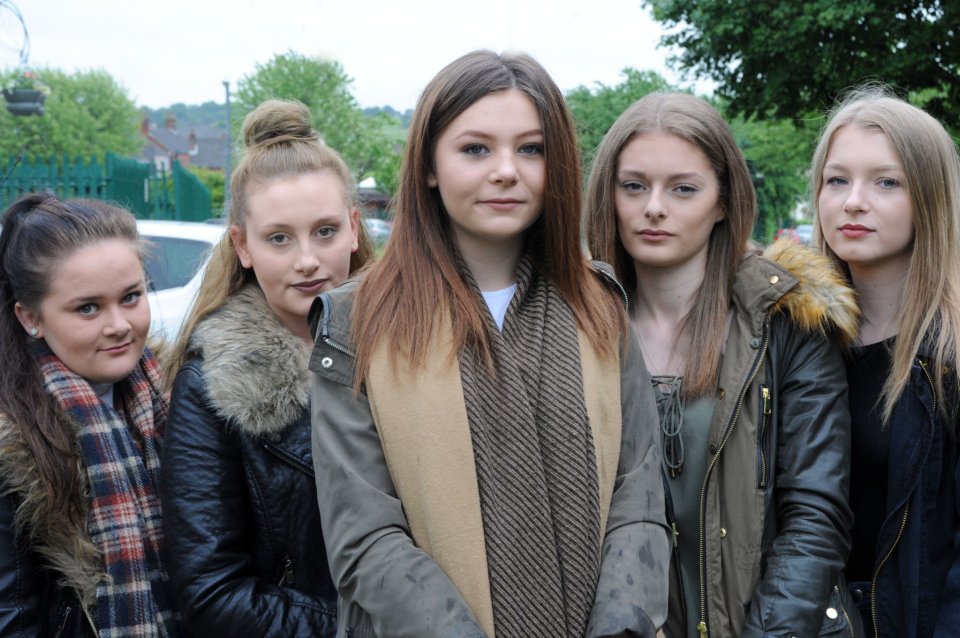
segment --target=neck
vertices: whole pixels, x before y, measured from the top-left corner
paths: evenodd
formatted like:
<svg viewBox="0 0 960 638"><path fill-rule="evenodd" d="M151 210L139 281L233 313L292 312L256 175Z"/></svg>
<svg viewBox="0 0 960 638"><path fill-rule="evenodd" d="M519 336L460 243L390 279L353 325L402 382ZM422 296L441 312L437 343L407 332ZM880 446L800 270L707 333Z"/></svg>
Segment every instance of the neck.
<svg viewBox="0 0 960 638"><path fill-rule="evenodd" d="M699 259L692 259L683 264L666 268L651 268L639 265L635 266L637 285L632 323L639 338L645 362L651 374L674 376L682 374L686 363L685 344L678 344L678 333L684 319L692 307L705 276L705 262Z"/></svg>
<svg viewBox="0 0 960 638"><path fill-rule="evenodd" d="M523 236L507 240L492 242L482 242L458 236L457 241L460 252L476 283L481 291L492 291L504 289L516 283L516 270L523 251Z"/></svg>
<svg viewBox="0 0 960 638"><path fill-rule="evenodd" d="M634 318L638 321L654 320L661 321L672 321L676 326L691 309L705 277L705 262L695 258L683 264L666 268L651 268L635 264L637 285Z"/></svg>
<svg viewBox="0 0 960 638"><path fill-rule="evenodd" d="M899 314L902 296L909 260L909 254L902 258L868 266L849 264L852 282L856 291L863 319L860 331L860 342L865 345L882 341L897 334L897 318Z"/></svg>

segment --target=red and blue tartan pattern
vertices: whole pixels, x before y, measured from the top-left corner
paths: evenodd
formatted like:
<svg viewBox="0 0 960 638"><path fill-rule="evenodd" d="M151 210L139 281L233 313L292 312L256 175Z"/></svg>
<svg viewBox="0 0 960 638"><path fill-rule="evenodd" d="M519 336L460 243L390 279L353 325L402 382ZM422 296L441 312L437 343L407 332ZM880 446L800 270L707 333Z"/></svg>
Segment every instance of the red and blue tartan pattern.
<svg viewBox="0 0 960 638"><path fill-rule="evenodd" d="M178 636L179 630L167 586L168 577L162 563L163 534L159 493L160 442L166 422L167 403L160 390L160 372L155 356L147 349L131 374L115 386L118 409L103 403L86 380L73 373L48 349L39 359L46 389L78 426L80 447L87 471L90 489L88 532L92 542L101 550L106 577L98 584L95 618L100 638L160 638Z"/></svg>

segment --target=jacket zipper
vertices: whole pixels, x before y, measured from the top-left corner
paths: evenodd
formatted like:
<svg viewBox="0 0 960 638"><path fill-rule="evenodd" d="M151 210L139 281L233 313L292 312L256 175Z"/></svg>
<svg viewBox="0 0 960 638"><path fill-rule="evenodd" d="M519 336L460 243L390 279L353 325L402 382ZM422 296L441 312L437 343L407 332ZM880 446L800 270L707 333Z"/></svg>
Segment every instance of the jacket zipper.
<svg viewBox="0 0 960 638"><path fill-rule="evenodd" d="M288 555L284 557L283 564L283 572L280 580L277 586L283 586L292 587L295 582L295 577L292 560Z"/></svg>
<svg viewBox="0 0 960 638"><path fill-rule="evenodd" d="M758 489L762 490L766 488L767 476L766 442L766 428L768 424L768 419L772 414L772 408L771 393L768 387L760 385L761 397L761 419L758 437Z"/></svg>
<svg viewBox="0 0 960 638"><path fill-rule="evenodd" d="M840 591L839 587L835 584L834 591L836 592L838 600L838 604L849 629L850 634L850 638L856 638L856 634L845 605L843 595Z"/></svg>
<svg viewBox="0 0 960 638"><path fill-rule="evenodd" d="M904 511L897 534L892 545L883 558L875 571L871 584L870 599L871 614L875 632L875 637L879 638L879 632L877 620L877 602L876 598L878 581L880 572L893 553L902 535L906 525L909 513L909 502L904 506ZM919 357L917 360L922 372L930 387L935 412L938 406L938 400L933 382L926 365Z"/></svg>
<svg viewBox="0 0 960 638"><path fill-rule="evenodd" d="M701 619L697 626L698 633L702 637L709 636L709 631L706 621L707 617L705 540L705 522L706 496L711 474L723 449L731 434L732 430L738 419L747 390L759 371L761 363L766 354L769 341L768 324L765 319L762 330L763 340L760 350L741 388L734 411L722 437L721 441L708 466L704 479L700 497L699 528L700 607Z"/></svg>
<svg viewBox="0 0 960 638"><path fill-rule="evenodd" d="M88 622L91 629L93 633L93 636L98 636L99 634L91 616L87 608L81 603L81 608L85 617Z"/></svg>
<svg viewBox="0 0 960 638"><path fill-rule="evenodd" d="M625 310L629 313L629 307L628 296L625 289L618 279L599 268L594 268L618 289L622 298Z"/></svg>
<svg viewBox="0 0 960 638"><path fill-rule="evenodd" d="M336 342L330 338L330 311L331 303L327 292L320 295L323 306L322 315L320 325L320 332L319 337L323 339L324 343L339 351L352 357L356 355L348 348Z"/></svg>
<svg viewBox="0 0 960 638"><path fill-rule="evenodd" d="M306 465L298 460L291 458L284 453L272 447L266 443L262 443L263 447L270 455L279 460L286 465L294 469L304 473L312 477L315 477L313 468Z"/></svg>

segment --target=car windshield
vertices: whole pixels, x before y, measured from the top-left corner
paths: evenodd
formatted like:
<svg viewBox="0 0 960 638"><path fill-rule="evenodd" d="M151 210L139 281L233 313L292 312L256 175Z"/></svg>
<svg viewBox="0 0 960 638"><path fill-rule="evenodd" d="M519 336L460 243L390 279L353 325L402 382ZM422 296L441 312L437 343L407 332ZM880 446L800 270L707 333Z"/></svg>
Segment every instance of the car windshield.
<svg viewBox="0 0 960 638"><path fill-rule="evenodd" d="M188 239L145 235L144 238L149 241L145 266L147 273L149 289L157 291L181 287L187 284L199 269L207 252L211 246L208 242Z"/></svg>

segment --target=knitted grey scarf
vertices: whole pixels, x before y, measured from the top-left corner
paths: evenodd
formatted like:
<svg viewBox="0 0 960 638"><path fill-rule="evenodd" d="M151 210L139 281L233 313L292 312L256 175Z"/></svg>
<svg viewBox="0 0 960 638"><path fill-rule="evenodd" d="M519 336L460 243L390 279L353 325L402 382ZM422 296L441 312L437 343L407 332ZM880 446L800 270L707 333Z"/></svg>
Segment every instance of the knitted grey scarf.
<svg viewBox="0 0 960 638"><path fill-rule="evenodd" d="M586 410L575 317L558 291L532 268L531 260L525 257L518 269L518 284L500 334L491 316L487 318L497 374L492 378L480 358L468 350L461 355L460 368L467 414L474 448L496 634L498 638L541 636L581 638L585 632L593 605L599 572L601 541L598 475L593 439ZM460 266L466 280L476 288L467 268Z"/></svg>

